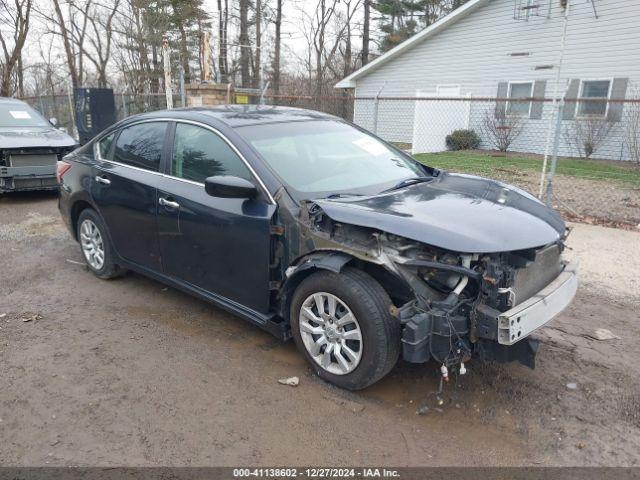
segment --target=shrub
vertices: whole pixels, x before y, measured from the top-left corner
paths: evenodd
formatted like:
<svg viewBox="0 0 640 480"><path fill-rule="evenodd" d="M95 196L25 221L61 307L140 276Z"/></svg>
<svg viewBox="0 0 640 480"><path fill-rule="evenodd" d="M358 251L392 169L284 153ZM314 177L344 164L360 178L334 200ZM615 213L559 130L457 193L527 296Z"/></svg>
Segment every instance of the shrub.
<svg viewBox="0 0 640 480"><path fill-rule="evenodd" d="M568 144L575 148L581 157L589 159L606 140L614 125L609 119L595 117L593 118L576 119L571 127L565 128L565 138Z"/></svg>
<svg viewBox="0 0 640 480"><path fill-rule="evenodd" d="M480 140L477 134L472 130L456 130L446 137L446 145L449 150L466 150L479 148Z"/></svg>
<svg viewBox="0 0 640 480"><path fill-rule="evenodd" d="M486 136L496 149L502 152L506 152L514 141L518 138L525 125L525 121L522 117L507 115L501 110L494 111L486 111L482 125L482 133Z"/></svg>

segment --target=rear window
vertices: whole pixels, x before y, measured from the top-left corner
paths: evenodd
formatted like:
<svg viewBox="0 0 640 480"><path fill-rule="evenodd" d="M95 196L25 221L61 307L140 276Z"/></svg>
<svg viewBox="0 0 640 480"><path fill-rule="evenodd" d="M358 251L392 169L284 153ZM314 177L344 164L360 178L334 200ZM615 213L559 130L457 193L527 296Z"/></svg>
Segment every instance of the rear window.
<svg viewBox="0 0 640 480"><path fill-rule="evenodd" d="M119 163L125 164L153 171L159 171L159 170L167 122L150 122L135 125L123 129L117 139L115 147L113 160Z"/></svg>

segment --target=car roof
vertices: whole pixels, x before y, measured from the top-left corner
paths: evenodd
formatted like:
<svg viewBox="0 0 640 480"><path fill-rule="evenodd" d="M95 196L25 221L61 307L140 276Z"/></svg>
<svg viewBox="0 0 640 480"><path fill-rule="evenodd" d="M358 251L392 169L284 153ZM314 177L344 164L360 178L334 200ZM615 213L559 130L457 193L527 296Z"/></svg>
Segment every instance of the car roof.
<svg viewBox="0 0 640 480"><path fill-rule="evenodd" d="M147 113L132 117L126 120L146 118L171 117L178 119L198 119L209 118L233 128L251 125L290 122L321 120L339 120L339 118L325 113L299 108L279 106L257 105L221 105L217 106L188 107Z"/></svg>

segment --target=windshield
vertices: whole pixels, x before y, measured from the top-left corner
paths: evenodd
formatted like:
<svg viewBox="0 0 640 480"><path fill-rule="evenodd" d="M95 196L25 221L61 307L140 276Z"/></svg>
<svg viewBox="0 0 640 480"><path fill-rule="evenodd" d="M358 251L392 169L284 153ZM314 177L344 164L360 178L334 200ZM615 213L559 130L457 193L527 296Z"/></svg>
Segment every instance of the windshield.
<svg viewBox="0 0 640 480"><path fill-rule="evenodd" d="M283 181L289 186L307 198L316 198L340 193L367 194L377 193L405 179L424 176L427 170L400 152L391 148L376 138L342 122L322 120L316 121L257 125L237 128L237 131L247 139Z"/></svg>
<svg viewBox="0 0 640 480"><path fill-rule="evenodd" d="M51 124L46 120L37 112L25 103L17 102L0 102L0 128L5 127L51 127Z"/></svg>

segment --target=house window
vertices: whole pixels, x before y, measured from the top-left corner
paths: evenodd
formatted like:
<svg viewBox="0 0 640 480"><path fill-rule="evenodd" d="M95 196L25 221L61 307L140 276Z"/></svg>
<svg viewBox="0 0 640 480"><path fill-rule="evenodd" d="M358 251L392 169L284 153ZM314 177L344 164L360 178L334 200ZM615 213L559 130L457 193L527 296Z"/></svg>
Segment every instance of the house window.
<svg viewBox="0 0 640 480"><path fill-rule="evenodd" d="M509 92L508 96L509 100L507 106L507 114L517 116L529 116L531 108L531 101L518 101L517 99L531 98L533 90L533 82L521 82L515 83L509 83Z"/></svg>
<svg viewBox="0 0 640 480"><path fill-rule="evenodd" d="M595 100L581 101L579 104L578 115L586 117L604 117L607 113L608 105L608 101L610 94L611 80L595 80L591 81L582 81L580 94L580 98L591 99ZM598 98L602 101L597 101Z"/></svg>

